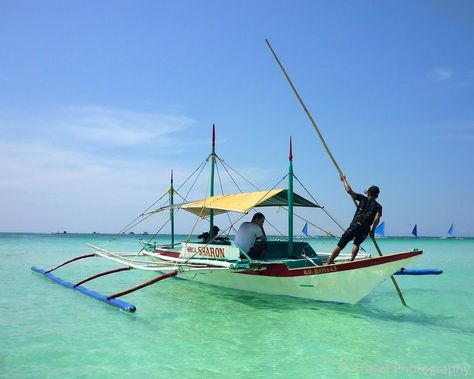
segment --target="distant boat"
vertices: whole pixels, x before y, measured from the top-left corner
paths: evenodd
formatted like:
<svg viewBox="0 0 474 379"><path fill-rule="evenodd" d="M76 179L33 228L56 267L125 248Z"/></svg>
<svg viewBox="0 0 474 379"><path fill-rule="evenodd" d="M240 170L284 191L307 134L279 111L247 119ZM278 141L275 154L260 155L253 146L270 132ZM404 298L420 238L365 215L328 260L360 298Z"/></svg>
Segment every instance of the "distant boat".
<svg viewBox="0 0 474 379"><path fill-rule="evenodd" d="M454 238L454 224L451 224L451 225L447 233L448 234L448 238Z"/></svg>
<svg viewBox="0 0 474 379"><path fill-rule="evenodd" d="M417 224L415 224L411 233L413 235L417 238L418 237L417 228Z"/></svg>
<svg viewBox="0 0 474 379"><path fill-rule="evenodd" d="M447 233L447 236L440 237L443 239L451 239L455 238L454 231L454 224L451 224L451 225Z"/></svg>
<svg viewBox="0 0 474 379"><path fill-rule="evenodd" d="M378 225L374 232L375 236L378 237L384 237L384 231L385 227L384 220L382 223Z"/></svg>
<svg viewBox="0 0 474 379"><path fill-rule="evenodd" d="M306 236L306 237L310 236L308 234L308 225L306 222L302 230L302 234Z"/></svg>

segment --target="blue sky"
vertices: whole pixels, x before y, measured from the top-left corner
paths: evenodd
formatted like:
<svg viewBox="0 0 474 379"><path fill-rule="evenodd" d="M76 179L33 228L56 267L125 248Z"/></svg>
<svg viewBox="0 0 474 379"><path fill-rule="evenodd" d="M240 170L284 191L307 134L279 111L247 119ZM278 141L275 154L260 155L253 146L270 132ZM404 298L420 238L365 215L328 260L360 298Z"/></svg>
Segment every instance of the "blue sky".
<svg viewBox="0 0 474 379"><path fill-rule="evenodd" d="M444 235L453 221L458 235L473 236L474 150L474 3L469 1L228 1L8 1L0 1L0 190L0 231L50 232L66 230L73 232L116 232L167 190L170 170L174 170L176 183L182 182L208 156L212 123L217 125L217 152L227 163L262 188L271 188L287 172L288 138L293 136L295 172L300 180L343 226L349 225L354 210L336 172L264 42L268 38L284 64L354 190L361 192L371 184L379 184L387 235L408 235L416 222L420 235ZM304 213L312 222L338 234L339 229L320 213ZM153 232L161 221L154 220L135 229ZM193 221L184 216L177 232L187 232ZM273 224L282 225L281 214L270 213ZM205 189L205 179L197 183Z"/></svg>

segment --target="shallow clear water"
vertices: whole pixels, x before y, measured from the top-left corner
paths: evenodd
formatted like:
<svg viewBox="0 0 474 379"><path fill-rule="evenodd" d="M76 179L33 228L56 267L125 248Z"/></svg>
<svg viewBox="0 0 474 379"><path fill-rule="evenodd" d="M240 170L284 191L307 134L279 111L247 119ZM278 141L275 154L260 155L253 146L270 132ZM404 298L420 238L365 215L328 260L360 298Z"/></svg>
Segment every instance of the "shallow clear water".
<svg viewBox="0 0 474 379"><path fill-rule="evenodd" d="M472 376L474 341L473 301L474 239L453 240L380 238L379 244L383 252L390 253L417 248L425 252L411 267L440 268L445 272L438 276L396 276L409 307L402 307L391 281L386 281L357 305L343 305L261 295L213 287L176 279L167 280L124 297L126 301L136 305L137 313L130 314L61 286L29 269L33 264L47 269L75 256L89 252L84 243L103 245L111 236L95 235L0 234L0 307L0 378L54 378L152 377L217 378L293 377L300 378L327 377L461 377ZM102 293L111 294L152 278L157 274L133 271L119 273L88 283L87 287ZM93 258L71 264L57 271L57 275L70 281L75 281L104 269L116 267L113 263ZM117 250L136 250L139 236L125 236L110 246ZM318 250L331 251L335 240L319 239L311 242ZM373 253L373 246L366 242L365 248Z"/></svg>

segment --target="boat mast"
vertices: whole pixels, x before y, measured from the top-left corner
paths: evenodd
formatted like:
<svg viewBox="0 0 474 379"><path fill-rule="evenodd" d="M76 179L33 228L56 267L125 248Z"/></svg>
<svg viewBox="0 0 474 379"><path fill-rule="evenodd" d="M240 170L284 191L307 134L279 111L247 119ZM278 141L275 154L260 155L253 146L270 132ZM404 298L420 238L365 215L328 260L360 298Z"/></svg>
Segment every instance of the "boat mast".
<svg viewBox="0 0 474 379"><path fill-rule="evenodd" d="M213 124L212 133L212 142L211 163L210 188L210 197L214 196L214 174L216 158L215 151L215 124ZM209 232L212 237L213 234L214 218L214 214L213 209L210 209L209 218L210 224L209 228Z"/></svg>
<svg viewBox="0 0 474 379"><path fill-rule="evenodd" d="M289 243L288 245L289 251L290 258L293 254L293 167L292 162L293 158L292 149L292 140L290 136L289 155L289 161L288 184L288 233Z"/></svg>
<svg viewBox="0 0 474 379"><path fill-rule="evenodd" d="M171 176L169 193L169 197L170 211L171 231L171 246L174 247L174 211L173 207L174 201L174 197L173 178L173 170L171 170Z"/></svg>

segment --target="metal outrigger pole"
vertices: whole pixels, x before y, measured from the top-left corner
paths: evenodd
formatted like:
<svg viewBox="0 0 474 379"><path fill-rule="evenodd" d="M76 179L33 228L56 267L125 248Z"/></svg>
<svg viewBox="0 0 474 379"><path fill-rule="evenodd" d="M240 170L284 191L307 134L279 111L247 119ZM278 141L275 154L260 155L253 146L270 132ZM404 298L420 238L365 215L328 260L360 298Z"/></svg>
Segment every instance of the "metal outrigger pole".
<svg viewBox="0 0 474 379"><path fill-rule="evenodd" d="M293 227L293 165L292 163L293 159L292 144L292 140L290 136L289 155L289 161L288 184L288 223L289 253L289 257L293 256L293 232L294 234Z"/></svg>
<svg viewBox="0 0 474 379"><path fill-rule="evenodd" d="M210 197L214 196L214 175L216 161L215 148L215 124L213 124L212 133L212 142L211 163L210 184ZM213 235L214 219L214 213L213 209L210 209L209 220L210 224L209 229L209 235L211 236Z"/></svg>
<svg viewBox="0 0 474 379"><path fill-rule="evenodd" d="M171 233L171 247L173 248L175 243L174 242L175 237L174 228L174 210L173 206L174 202L174 198L173 177L173 169L171 172L171 176L169 193L170 213Z"/></svg>

